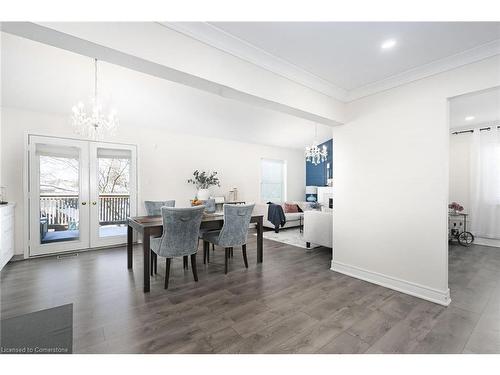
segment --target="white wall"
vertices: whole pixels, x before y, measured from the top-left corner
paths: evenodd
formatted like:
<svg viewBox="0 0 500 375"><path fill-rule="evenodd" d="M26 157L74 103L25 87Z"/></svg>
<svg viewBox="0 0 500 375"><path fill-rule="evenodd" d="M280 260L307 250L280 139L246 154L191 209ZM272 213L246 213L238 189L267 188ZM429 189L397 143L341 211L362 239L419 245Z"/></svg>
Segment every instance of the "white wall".
<svg viewBox="0 0 500 375"><path fill-rule="evenodd" d="M114 141L138 145L138 180L140 214L144 212L142 205L143 200L175 199L178 206L187 206L196 193L195 188L185 182L195 169L218 170L222 184L220 189L214 189L213 193L227 194L232 187L238 187L239 198L248 201L258 201L260 186L260 158L282 159L287 161L287 182L288 200L303 200L305 193L305 165L302 150L275 147L172 132L133 123L122 123ZM15 248L17 255L23 252L24 211L23 192L23 171L24 137L26 132L72 137L75 137L68 116L37 112L11 108L2 108L2 136L1 150L3 166L3 180L8 189L8 198L16 203L16 233Z"/></svg>
<svg viewBox="0 0 500 375"><path fill-rule="evenodd" d="M443 304L449 304L447 260L447 213L449 174L448 170L449 150L448 98L454 96L495 86L500 83L500 56L491 58L349 103L347 107L347 124L333 129L335 170L334 219L334 244L332 269L377 283Z"/></svg>

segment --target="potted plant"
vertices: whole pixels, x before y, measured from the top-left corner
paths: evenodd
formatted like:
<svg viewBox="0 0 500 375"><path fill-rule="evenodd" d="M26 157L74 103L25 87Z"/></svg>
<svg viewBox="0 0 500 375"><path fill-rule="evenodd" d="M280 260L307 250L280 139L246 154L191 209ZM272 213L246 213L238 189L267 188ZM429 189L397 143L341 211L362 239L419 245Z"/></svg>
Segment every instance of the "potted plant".
<svg viewBox="0 0 500 375"><path fill-rule="evenodd" d="M217 176L217 172L208 173L204 171L201 172L196 169L193 173L193 178L188 179L188 183L194 184L198 190L197 195L197 200L207 200L210 196L210 190L209 190L211 186L216 186L220 187L220 182Z"/></svg>

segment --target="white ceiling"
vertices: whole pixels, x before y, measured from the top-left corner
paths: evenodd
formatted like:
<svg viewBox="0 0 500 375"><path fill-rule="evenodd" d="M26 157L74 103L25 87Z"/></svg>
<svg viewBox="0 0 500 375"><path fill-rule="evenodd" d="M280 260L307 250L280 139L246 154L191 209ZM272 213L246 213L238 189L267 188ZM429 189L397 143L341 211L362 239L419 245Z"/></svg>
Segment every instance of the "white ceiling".
<svg viewBox="0 0 500 375"><path fill-rule="evenodd" d="M478 126L488 126L492 124L500 125L500 87L488 90L468 94L453 98L450 101L450 123L451 129L465 129ZM475 118L472 120L465 120L465 118L471 116Z"/></svg>
<svg viewBox="0 0 500 375"><path fill-rule="evenodd" d="M262 108L225 98L179 84L111 64L100 62L100 96L106 106L116 108L122 126L134 126L139 128L144 126L161 128L176 132L215 137L268 145L301 149L313 141L314 129L310 121L279 112ZM93 80L93 64L90 58L6 33L2 33L1 57L2 61L2 102L3 106L57 114L68 116L68 125L70 120L71 107L82 99L86 103L92 94ZM331 127L318 124L318 140L322 142L332 137Z"/></svg>
<svg viewBox="0 0 500 375"><path fill-rule="evenodd" d="M500 22L212 22L208 23L190 22L186 23L163 23L167 26L259 64L291 76L290 69L294 67L304 73L303 83L326 92L323 87L325 82L331 85L329 92L336 96L341 96L342 90L349 92L359 91L363 88L411 72L413 79L418 79L415 74L416 69L425 67L425 74L436 74L431 65L436 64L435 68L442 71L466 63L500 53ZM390 50L381 50L380 45L387 39L397 40L396 46ZM358 92L345 97L360 97L367 93Z"/></svg>

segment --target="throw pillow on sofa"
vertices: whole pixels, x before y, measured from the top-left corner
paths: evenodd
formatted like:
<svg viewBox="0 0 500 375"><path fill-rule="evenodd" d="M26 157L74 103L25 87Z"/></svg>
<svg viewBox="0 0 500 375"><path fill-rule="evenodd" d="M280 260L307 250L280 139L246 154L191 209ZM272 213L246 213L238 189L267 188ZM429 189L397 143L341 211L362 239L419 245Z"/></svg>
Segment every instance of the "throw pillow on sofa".
<svg viewBox="0 0 500 375"><path fill-rule="evenodd" d="M284 213L295 213L299 212L299 207L296 205L298 204L290 203L284 203Z"/></svg>

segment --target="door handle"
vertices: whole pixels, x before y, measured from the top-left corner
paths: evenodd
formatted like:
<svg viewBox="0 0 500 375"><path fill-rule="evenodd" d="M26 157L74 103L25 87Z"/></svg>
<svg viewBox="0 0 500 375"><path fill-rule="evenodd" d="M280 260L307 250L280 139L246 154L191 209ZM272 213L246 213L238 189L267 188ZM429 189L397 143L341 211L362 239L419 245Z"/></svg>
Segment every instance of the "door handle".
<svg viewBox="0 0 500 375"><path fill-rule="evenodd" d="M93 201L92 204L95 205L98 203L95 201Z"/></svg>
<svg viewBox="0 0 500 375"><path fill-rule="evenodd" d="M86 203L85 201L80 204L85 205L86 205L87 201Z"/></svg>

